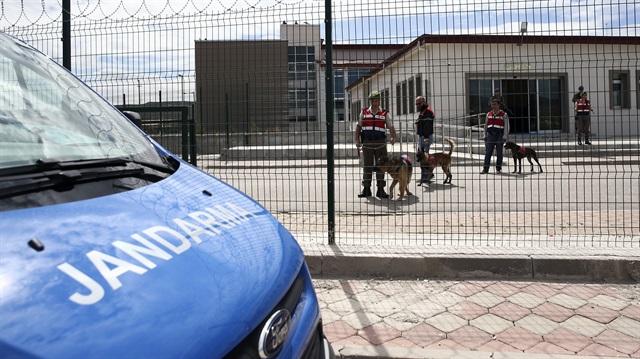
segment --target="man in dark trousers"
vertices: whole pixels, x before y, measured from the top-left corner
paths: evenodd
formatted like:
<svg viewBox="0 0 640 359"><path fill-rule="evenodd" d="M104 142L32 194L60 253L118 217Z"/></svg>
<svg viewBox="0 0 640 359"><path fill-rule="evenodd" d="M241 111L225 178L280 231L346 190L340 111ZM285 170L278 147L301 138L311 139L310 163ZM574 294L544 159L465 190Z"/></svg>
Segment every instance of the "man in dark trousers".
<svg viewBox="0 0 640 359"><path fill-rule="evenodd" d="M506 141L509 131L509 120L508 116L504 110L500 109L500 104L498 99L493 99L491 103L492 105L492 110L487 114L484 128L485 132L484 140L486 146L482 174L487 174L490 166L490 161L495 148L497 154L496 165L496 173L499 174L501 173L503 157L503 148L502 143Z"/></svg>
<svg viewBox="0 0 640 359"><path fill-rule="evenodd" d="M389 131L391 145L395 143L396 134L389 111L380 107L380 92L374 90L368 97L371 103L370 107L362 109L355 131L355 143L358 148L362 146L363 154L363 190L357 197L364 198L372 196L371 188L372 174L376 170L376 180L377 190L376 197L381 198L389 198L389 196L385 191L386 182L384 178L385 173L375 168L375 160L383 155L387 155L387 128Z"/></svg>
<svg viewBox="0 0 640 359"><path fill-rule="evenodd" d="M418 113L418 118L415 123L416 127L416 132L419 137L417 147L418 150L428 154L431 145L434 141L434 122L435 116L434 112L428 104L424 96L419 96L415 98L415 103ZM424 183L428 183L431 176L428 166L421 166L421 178L418 182L418 186Z"/></svg>
<svg viewBox="0 0 640 359"><path fill-rule="evenodd" d="M584 87L585 86L581 85L578 88L578 92L574 94L572 98L572 102L574 106L574 113L575 111L576 103L582 99L582 95L584 92ZM578 133L578 116L576 112L574 117L575 121L574 128L575 128L576 136Z"/></svg>

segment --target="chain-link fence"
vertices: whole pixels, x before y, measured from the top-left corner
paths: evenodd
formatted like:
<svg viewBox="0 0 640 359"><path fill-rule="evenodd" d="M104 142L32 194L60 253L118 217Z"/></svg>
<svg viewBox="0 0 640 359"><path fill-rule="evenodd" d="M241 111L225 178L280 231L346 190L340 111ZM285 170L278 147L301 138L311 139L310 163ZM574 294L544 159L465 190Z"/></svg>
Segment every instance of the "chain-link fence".
<svg viewBox="0 0 640 359"><path fill-rule="evenodd" d="M241 1L105 1L44 1L36 3L3 1L0 28L49 54L121 109L150 108L141 112L144 130L170 150L252 196L274 213L301 241L350 244L445 244L487 246L563 246L640 247L640 62L640 4L634 1L592 2L485 1L468 3L399 1ZM369 183L363 180L365 149L357 147L355 132L363 110L373 104L368 94L379 91L379 102L396 136L387 128L386 139L376 144L393 158L406 154L411 160L412 176L406 189L411 193L397 201L399 188L390 189L394 175L400 175L406 163L399 160L381 182L372 173L371 196L359 197ZM414 100L423 95L435 113L430 154L417 158L419 111ZM484 137L503 125L508 128L487 158ZM451 183L447 183L437 153L450 153L449 138L455 145L450 157ZM374 117L363 116L363 138L379 127ZM434 177L430 183L419 183L432 164ZM516 166L511 155L524 157L521 174ZM520 146L503 150L502 138ZM541 164L526 159L533 148ZM495 110L489 102L493 95L500 99ZM586 94L573 101L580 85ZM393 198L382 198L378 185ZM188 122L179 116L188 112Z"/></svg>

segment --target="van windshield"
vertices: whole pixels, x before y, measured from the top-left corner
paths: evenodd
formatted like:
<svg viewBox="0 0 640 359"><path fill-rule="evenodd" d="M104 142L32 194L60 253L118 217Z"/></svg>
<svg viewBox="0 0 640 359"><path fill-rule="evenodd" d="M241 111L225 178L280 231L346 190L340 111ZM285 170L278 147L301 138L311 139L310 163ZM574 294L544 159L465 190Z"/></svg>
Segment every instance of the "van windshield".
<svg viewBox="0 0 640 359"><path fill-rule="evenodd" d="M34 49L0 32L0 169L33 164L43 159L55 159L59 161L70 161L90 159L127 158L146 162L163 163L155 149L142 133L105 100L61 66Z"/></svg>

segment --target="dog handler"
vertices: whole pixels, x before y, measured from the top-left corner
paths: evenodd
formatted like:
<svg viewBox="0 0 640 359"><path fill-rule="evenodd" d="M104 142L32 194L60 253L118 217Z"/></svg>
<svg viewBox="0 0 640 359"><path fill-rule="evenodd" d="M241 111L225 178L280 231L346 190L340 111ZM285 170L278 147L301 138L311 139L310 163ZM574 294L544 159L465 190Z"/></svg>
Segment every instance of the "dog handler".
<svg viewBox="0 0 640 359"><path fill-rule="evenodd" d="M419 137L417 150L428 154L432 143L434 142L434 122L435 114L429 105L428 105L424 96L419 96L415 98L415 103L418 113L418 118L415 123L416 127L416 132ZM430 172L428 166L421 166L421 178L418 182L418 186L424 183L428 183L430 179Z"/></svg>
<svg viewBox="0 0 640 359"><path fill-rule="evenodd" d="M388 198L389 196L385 191L386 183L384 177L386 174L375 167L375 159L383 155L387 155L386 141L388 128L390 135L390 144L395 144L396 133L388 110L380 108L380 92L374 90L368 97L371 103L370 107L362 109L355 131L355 143L358 148L362 146L363 154L363 190L357 197L363 198L372 196L371 188L372 174L375 169L377 190L376 197L381 198Z"/></svg>
<svg viewBox="0 0 640 359"><path fill-rule="evenodd" d="M505 111L500 109L500 103L498 99L491 99L492 110L487 114L484 129L485 127L485 135L484 140L486 144L485 158L484 159L482 174L487 174L490 166L490 160L495 148L497 153L496 166L496 173L501 173L503 156L503 149L502 142L506 142L509 131L509 118Z"/></svg>
<svg viewBox="0 0 640 359"><path fill-rule="evenodd" d="M575 103L576 121L577 131L576 129L577 141L578 145L583 145L582 140L583 133L585 137L585 144L592 145L589 138L590 134L590 126L591 122L590 115L593 111L591 108L591 102L587 98L587 93L582 91L581 95L581 99Z"/></svg>

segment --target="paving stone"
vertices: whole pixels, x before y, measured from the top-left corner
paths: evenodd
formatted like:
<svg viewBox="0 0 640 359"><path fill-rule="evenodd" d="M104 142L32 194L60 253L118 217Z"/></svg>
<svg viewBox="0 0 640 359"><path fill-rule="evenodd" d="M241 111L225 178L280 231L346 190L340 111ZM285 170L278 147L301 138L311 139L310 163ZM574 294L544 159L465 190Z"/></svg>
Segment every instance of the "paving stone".
<svg viewBox="0 0 640 359"><path fill-rule="evenodd" d="M469 322L451 313L445 312L433 317L426 319L425 322L442 331L446 333L450 333L457 329L467 325Z"/></svg>
<svg viewBox="0 0 640 359"><path fill-rule="evenodd" d="M357 334L357 330L350 326L344 321L338 321L323 326L324 332L328 340L332 343L349 337Z"/></svg>
<svg viewBox="0 0 640 359"><path fill-rule="evenodd" d="M378 323L370 326L366 328L358 330L358 334L365 339L370 343L374 345L380 345L401 336L401 332L398 330L385 323Z"/></svg>
<svg viewBox="0 0 640 359"><path fill-rule="evenodd" d="M485 287L485 290L492 293L500 296L505 298L515 294L521 290L517 287L513 286L508 283L502 282L498 282Z"/></svg>
<svg viewBox="0 0 640 359"><path fill-rule="evenodd" d="M333 346L348 345L366 346L370 346L372 344L367 340L358 335L354 335L347 338L342 339L334 342L330 340L330 341Z"/></svg>
<svg viewBox="0 0 640 359"><path fill-rule="evenodd" d="M544 283L534 283L526 287L522 288L521 292L527 293L537 297L538 298L543 298L545 299L561 293L560 288L552 284Z"/></svg>
<svg viewBox="0 0 640 359"><path fill-rule="evenodd" d="M406 310L414 313L418 316L425 319L430 318L446 311L446 309L444 306L434 303L429 300L425 300L408 306L407 305Z"/></svg>
<svg viewBox="0 0 640 359"><path fill-rule="evenodd" d="M609 323L621 315L618 311L613 310L594 304L589 303L574 311L578 314L584 317L589 318L598 322L605 324Z"/></svg>
<svg viewBox="0 0 640 359"><path fill-rule="evenodd" d="M382 301L368 305L367 310L380 316L385 317L404 310L406 309L403 305L393 298L389 298Z"/></svg>
<svg viewBox="0 0 640 359"><path fill-rule="evenodd" d="M500 341L496 340L491 340L493 341L488 342L477 348L478 351L487 352L504 352L508 353L511 352L515 352L522 353L522 350L516 348L510 345Z"/></svg>
<svg viewBox="0 0 640 359"><path fill-rule="evenodd" d="M561 323L575 314L576 313L572 310L564 307L554 303L544 303L539 306L531 310L531 312L556 322Z"/></svg>
<svg viewBox="0 0 640 359"><path fill-rule="evenodd" d="M595 304L612 310L619 311L623 309L628 306L628 303L620 299L616 298L606 295L599 295L595 297L588 300L589 303Z"/></svg>
<svg viewBox="0 0 640 359"><path fill-rule="evenodd" d="M317 294L319 298L322 298L322 301L328 304L332 304L344 300L349 299L349 296L340 288L334 288L321 291Z"/></svg>
<svg viewBox="0 0 640 359"><path fill-rule="evenodd" d="M521 292L509 297L508 301L519 305L526 308L532 309L546 302L546 300L538 297L534 295L527 293Z"/></svg>
<svg viewBox="0 0 640 359"><path fill-rule="evenodd" d="M408 348L421 348L423 347L419 346L412 342L402 337L387 341L384 345L389 347Z"/></svg>
<svg viewBox="0 0 640 359"><path fill-rule="evenodd" d="M406 286L401 285L397 285L395 282L383 282L374 286L374 289L383 294L389 297L398 294L402 293L406 293L407 289Z"/></svg>
<svg viewBox="0 0 640 359"><path fill-rule="evenodd" d="M334 312L339 315L345 315L359 311L362 311L363 307L362 307L361 303L354 299L344 299L339 301L338 301L331 304L331 307Z"/></svg>
<svg viewBox="0 0 640 359"><path fill-rule="evenodd" d="M640 321L624 317L619 317L612 322L608 324L609 328L623 333L636 338L640 339Z"/></svg>
<svg viewBox="0 0 640 359"><path fill-rule="evenodd" d="M547 342L541 342L530 348L525 352L533 354L540 354L561 355L573 355L574 353L569 351L554 344Z"/></svg>
<svg viewBox="0 0 640 359"><path fill-rule="evenodd" d="M472 320L468 323L472 326L482 330L490 334L495 335L504 331L514 326L513 322L504 319L500 317L493 314L486 314L482 316Z"/></svg>
<svg viewBox="0 0 640 359"><path fill-rule="evenodd" d="M451 332L447 334L447 338L457 343L458 344L470 349L476 349L481 346L493 340L493 336L477 328L469 326L465 326Z"/></svg>
<svg viewBox="0 0 640 359"><path fill-rule="evenodd" d="M439 341L428 345L424 348L426 349L449 350L457 352L468 351L470 348L467 347L459 344L449 339L443 339Z"/></svg>
<svg viewBox="0 0 640 359"><path fill-rule="evenodd" d="M431 280L427 281L405 280L319 280L316 289L323 317L324 330L334 348L372 348L372 357L388 355L399 350L413 358L437 357L464 358L555 358L559 356L624 357L640 358L640 312L638 286L622 284L551 283L534 281ZM572 307L588 302L573 311L561 305ZM423 318L407 308L415 309L427 317ZM495 298L500 302L490 308Z"/></svg>
<svg viewBox="0 0 640 359"><path fill-rule="evenodd" d="M619 352L631 355L640 349L640 340L620 332L608 329L594 338L594 341L600 344L613 349Z"/></svg>
<svg viewBox="0 0 640 359"><path fill-rule="evenodd" d="M427 299L434 303L445 307L449 307L457 304L463 301L465 301L465 297L463 297L455 293L447 292L443 292L433 296L426 297Z"/></svg>
<svg viewBox="0 0 640 359"><path fill-rule="evenodd" d="M628 357L628 355L618 352L610 348L597 343L593 343L577 353L578 355L583 356L598 356L619 357Z"/></svg>
<svg viewBox="0 0 640 359"><path fill-rule="evenodd" d="M584 284L573 284L567 286L563 288L562 293L584 300L591 299L601 293L597 288L593 288L588 286Z"/></svg>
<svg viewBox="0 0 640 359"><path fill-rule="evenodd" d="M506 301L506 302L501 303L494 307L489 309L489 312L507 320L514 322L532 313L530 309L526 308L514 303Z"/></svg>
<svg viewBox="0 0 640 359"><path fill-rule="evenodd" d="M640 306L633 305L629 305L622 310L620 312L621 315L634 320L640 321Z"/></svg>
<svg viewBox="0 0 640 359"><path fill-rule="evenodd" d="M491 308L505 301L504 297L488 292L479 292L467 298L468 300L481 306L487 308Z"/></svg>
<svg viewBox="0 0 640 359"><path fill-rule="evenodd" d="M322 317L322 321L325 325L342 319L340 315L338 315L328 308L323 308L321 309Z"/></svg>
<svg viewBox="0 0 640 359"><path fill-rule="evenodd" d="M342 317L342 320L348 324L352 327L356 329L361 329L365 328L382 321L382 317L379 316L373 313L362 311L357 312L349 314Z"/></svg>
<svg viewBox="0 0 640 359"><path fill-rule="evenodd" d="M547 299L549 302L554 303L566 308L571 309L577 309L587 304L587 301L578 298L562 293L560 293Z"/></svg>
<svg viewBox="0 0 640 359"><path fill-rule="evenodd" d="M496 339L499 341L510 344L512 346L520 350L525 351L539 343L544 341L542 336L533 333L529 331L519 327L511 327L500 333L496 335Z"/></svg>
<svg viewBox="0 0 640 359"><path fill-rule="evenodd" d="M343 281L340 286L340 289L345 293L349 295L360 293L371 289L371 284L365 281Z"/></svg>
<svg viewBox="0 0 640 359"><path fill-rule="evenodd" d="M488 313L489 311L488 309L469 301L463 301L451 307L447 308L447 311L462 318L466 320L471 320Z"/></svg>
<svg viewBox="0 0 640 359"><path fill-rule="evenodd" d="M431 344L442 340L446 338L446 334L442 331L437 329L430 325L426 324L419 324L409 330L403 332L403 337L419 346L424 347Z"/></svg>
<svg viewBox="0 0 640 359"><path fill-rule="evenodd" d="M608 328L606 325L584 317L579 315L575 315L562 323L562 327L573 331L580 334L585 335L589 337L594 337L598 335Z"/></svg>
<svg viewBox="0 0 640 359"><path fill-rule="evenodd" d="M535 314L531 314L515 322L515 325L536 334L543 336L548 334L559 328L560 324Z"/></svg>
<svg viewBox="0 0 640 359"><path fill-rule="evenodd" d="M593 343L591 339L585 336L564 328L560 328L555 330L547 335L543 336L545 341L553 344L563 348L573 353L577 353Z"/></svg>
<svg viewBox="0 0 640 359"><path fill-rule="evenodd" d="M482 291L483 289L482 287L468 282L461 282L450 287L448 291L455 293L463 297L468 297L473 295Z"/></svg>
<svg viewBox="0 0 640 359"><path fill-rule="evenodd" d="M397 329L401 331L405 331L410 329L424 322L423 318L416 316L413 312L405 311L398 312L384 318L384 322Z"/></svg>

